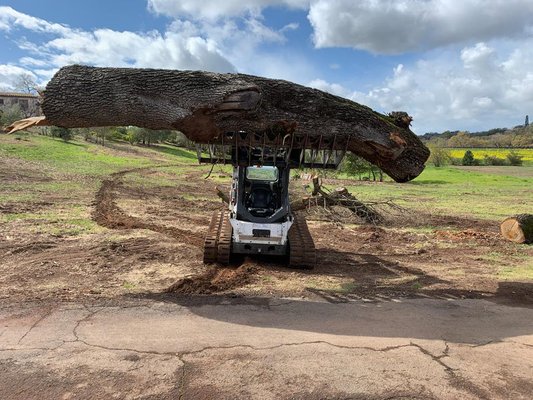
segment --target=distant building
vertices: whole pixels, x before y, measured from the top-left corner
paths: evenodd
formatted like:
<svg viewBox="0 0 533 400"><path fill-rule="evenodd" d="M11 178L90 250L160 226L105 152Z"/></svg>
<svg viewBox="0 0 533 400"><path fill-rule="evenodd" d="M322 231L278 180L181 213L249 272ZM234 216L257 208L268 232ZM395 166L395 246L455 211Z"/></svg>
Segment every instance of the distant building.
<svg viewBox="0 0 533 400"><path fill-rule="evenodd" d="M39 97L36 95L26 93L4 92L0 92L0 109L18 104L26 117L42 115L41 114L40 106L39 101Z"/></svg>

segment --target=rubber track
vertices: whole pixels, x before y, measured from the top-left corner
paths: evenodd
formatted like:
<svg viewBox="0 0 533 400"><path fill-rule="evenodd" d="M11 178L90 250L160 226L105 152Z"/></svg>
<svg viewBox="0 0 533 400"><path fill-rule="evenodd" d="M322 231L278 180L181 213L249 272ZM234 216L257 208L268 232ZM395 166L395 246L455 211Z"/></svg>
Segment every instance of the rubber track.
<svg viewBox="0 0 533 400"><path fill-rule="evenodd" d="M225 210L221 223L219 237L218 241L217 258L218 263L225 265L229 264L231 255L232 231L232 227L229 218L229 212Z"/></svg>
<svg viewBox="0 0 533 400"><path fill-rule="evenodd" d="M224 209L213 213L209 227L209 229L204 242L204 252L203 263L213 263L217 262L218 254L218 247L219 237L223 219L226 217L227 219L227 213Z"/></svg>
<svg viewBox="0 0 533 400"><path fill-rule="evenodd" d="M290 252L289 263L292 268L311 269L316 265L316 252L313 239L310 233L305 219L295 216L294 222L289 231L289 240Z"/></svg>

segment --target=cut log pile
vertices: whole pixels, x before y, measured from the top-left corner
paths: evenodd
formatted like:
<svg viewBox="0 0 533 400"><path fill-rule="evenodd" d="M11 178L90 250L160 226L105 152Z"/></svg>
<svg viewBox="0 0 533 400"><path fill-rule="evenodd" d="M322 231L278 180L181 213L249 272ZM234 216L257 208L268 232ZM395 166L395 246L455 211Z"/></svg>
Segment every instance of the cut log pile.
<svg viewBox="0 0 533 400"><path fill-rule="evenodd" d="M148 69L102 68L74 65L60 69L45 88L42 101L44 117L20 121L9 128L10 132L36 125L55 125L69 128L107 126L126 126L133 125L146 128L179 130L196 143L220 143L228 132L247 132L267 139L295 143L302 148L327 148L351 151L379 167L396 181L403 183L420 175L430 152L409 128L412 118L404 112L394 112L388 115L381 114L361 104L314 89L285 81L240 74L223 74L198 71L181 71Z"/></svg>
<svg viewBox="0 0 533 400"><path fill-rule="evenodd" d="M520 214L505 219L500 226L500 230L503 237L511 241L518 243L533 243L533 215L529 214Z"/></svg>

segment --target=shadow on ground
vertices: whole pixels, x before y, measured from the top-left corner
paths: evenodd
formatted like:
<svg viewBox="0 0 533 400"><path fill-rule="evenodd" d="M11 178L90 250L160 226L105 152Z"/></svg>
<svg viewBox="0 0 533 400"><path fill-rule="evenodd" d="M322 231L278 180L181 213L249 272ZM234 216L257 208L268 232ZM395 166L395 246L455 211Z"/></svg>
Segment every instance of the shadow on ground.
<svg viewBox="0 0 533 400"><path fill-rule="evenodd" d="M346 302L330 301L330 296L323 296L329 301L315 301L287 299L274 299L267 297L234 297L226 295L195 295L189 296L160 293L148 293L130 297L139 298L180 305L199 317L231 324L339 335L385 338L403 338L438 340L475 345L480 345L497 342L510 338L533 334L533 309L529 307L513 307L477 299L453 300L431 299L396 299L392 301ZM532 285L524 285L523 290L531 293ZM503 285L500 292L505 293L508 289L508 285Z"/></svg>

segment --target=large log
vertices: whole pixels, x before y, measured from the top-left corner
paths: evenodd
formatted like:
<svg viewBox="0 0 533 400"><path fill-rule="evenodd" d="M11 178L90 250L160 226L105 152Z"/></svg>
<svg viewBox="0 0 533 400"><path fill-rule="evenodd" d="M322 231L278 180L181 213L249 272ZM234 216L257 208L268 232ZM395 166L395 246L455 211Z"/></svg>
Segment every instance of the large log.
<svg viewBox="0 0 533 400"><path fill-rule="evenodd" d="M241 74L224 74L196 71L114 68L100 68L75 65L61 68L48 84L43 96L42 109L46 120L38 123L68 127L124 126L131 125L153 129L167 129L180 130L190 139L199 143L218 143L226 133L243 131L266 135L274 133L290 141L292 136L310 138L325 137L336 148L349 150L376 165L398 182L408 181L421 174L430 152L409 128L410 118L406 113L380 114L367 107L344 98L282 80L276 80Z"/></svg>
<svg viewBox="0 0 533 400"><path fill-rule="evenodd" d="M507 218L501 223L500 228L502 236L507 239L514 242L519 243L533 243L533 215L529 214L520 214L515 216Z"/></svg>

